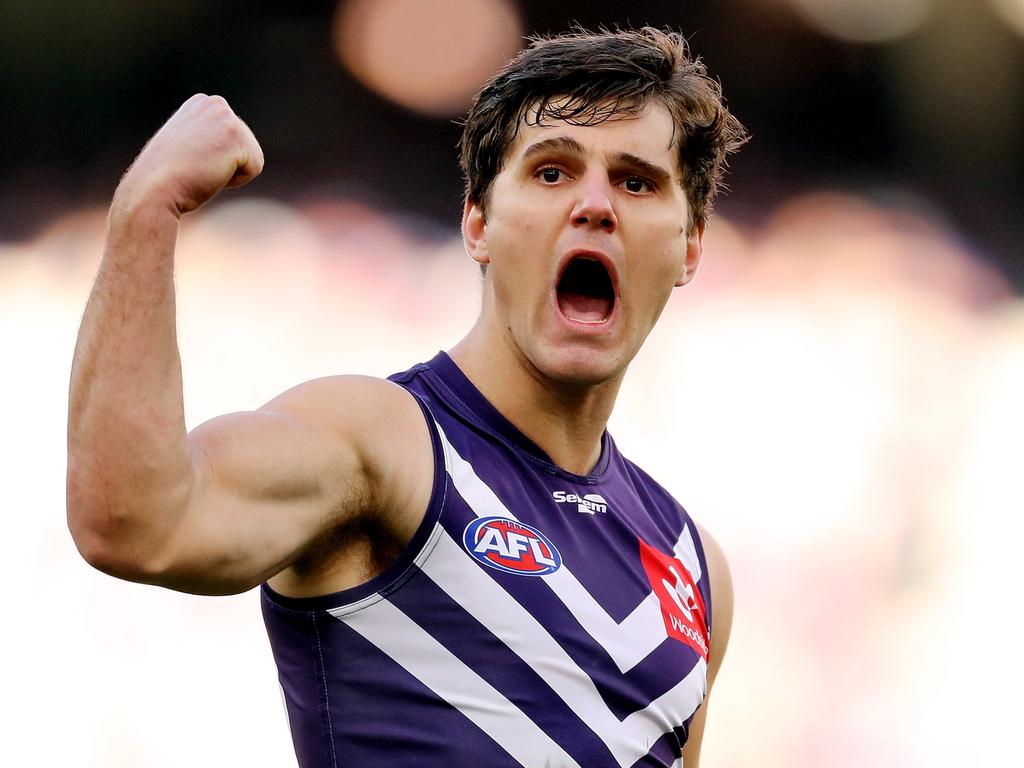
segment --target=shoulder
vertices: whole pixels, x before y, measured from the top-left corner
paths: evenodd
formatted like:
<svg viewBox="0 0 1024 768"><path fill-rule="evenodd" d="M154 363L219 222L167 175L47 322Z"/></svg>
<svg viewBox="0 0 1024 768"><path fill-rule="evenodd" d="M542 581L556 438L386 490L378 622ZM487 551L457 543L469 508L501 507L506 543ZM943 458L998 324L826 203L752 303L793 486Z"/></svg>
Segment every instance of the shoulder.
<svg viewBox="0 0 1024 768"><path fill-rule="evenodd" d="M724 552L716 539L709 534L707 530L694 521L704 552L713 604L712 612L713 624L707 670L707 696L709 696L722 663L731 632L733 613L733 589L730 570ZM683 753L685 766L698 766L708 708L706 696L704 701L691 722L687 741Z"/></svg>
<svg viewBox="0 0 1024 768"><path fill-rule="evenodd" d="M306 478L318 475L347 476L374 457L376 445L388 437L414 430L423 420L413 396L392 382L363 376L332 376L308 381L287 390L253 411L225 414L196 427L189 435L190 442L208 458L222 458L225 467L265 472L268 465L282 470L306 467Z"/></svg>
<svg viewBox="0 0 1024 768"><path fill-rule="evenodd" d="M344 459L329 466L358 467L357 471L320 473L324 483L342 483L352 514L337 517L337 522L321 536L312 540L291 568L277 575L273 588L292 597L325 594L348 588L364 581L380 564L363 550L367 544L376 557L393 549L396 553L410 541L426 513L433 492L436 461L432 435L424 410L413 393L390 381L366 376L331 376L307 381L279 395L261 409L311 426L334 446L333 452Z"/></svg>
<svg viewBox="0 0 1024 768"><path fill-rule="evenodd" d="M396 440L409 437L409 433L425 429L422 411L414 396L404 388L390 381L367 376L340 375L318 378L302 383L282 393L261 407L261 411L287 417L342 441L372 460L380 450L386 453Z"/></svg>
<svg viewBox="0 0 1024 768"><path fill-rule="evenodd" d="M333 424L364 420L375 420L390 414L399 419L411 412L418 413L418 408L412 395L402 387L387 380L368 376L348 375L336 375L309 380L287 390L264 405L260 410L286 412L297 418L314 418L319 423Z"/></svg>
<svg viewBox="0 0 1024 768"><path fill-rule="evenodd" d="M371 495L366 504L375 511L390 515L398 511L404 518L410 505L409 496L420 497L432 478L433 456L432 440L423 409L413 394L393 381L366 376L345 375L324 377L305 382L283 393L266 404L261 410L283 413L327 433L354 453L366 472Z"/></svg>
<svg viewBox="0 0 1024 768"><path fill-rule="evenodd" d="M704 552L707 565L709 582L712 596L713 626L709 659L709 683L712 682L721 664L730 636L733 617L733 586L730 568L724 552L717 540L701 525L695 522Z"/></svg>

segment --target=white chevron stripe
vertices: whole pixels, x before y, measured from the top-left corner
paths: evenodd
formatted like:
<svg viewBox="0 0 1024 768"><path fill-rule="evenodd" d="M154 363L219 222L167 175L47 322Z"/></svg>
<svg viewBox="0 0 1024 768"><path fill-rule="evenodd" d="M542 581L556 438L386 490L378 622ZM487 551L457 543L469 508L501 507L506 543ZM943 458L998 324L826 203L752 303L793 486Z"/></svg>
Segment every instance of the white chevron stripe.
<svg viewBox="0 0 1024 768"><path fill-rule="evenodd" d="M684 524L683 529L675 545L673 552L674 556L689 570L695 585L699 582L702 576L702 571L688 524Z"/></svg>
<svg viewBox="0 0 1024 768"><path fill-rule="evenodd" d="M376 646L442 698L456 708L524 766L558 765L567 768L582 768L569 755L508 699L461 661L388 600L383 599L356 612L335 616Z"/></svg>
<svg viewBox="0 0 1024 768"><path fill-rule="evenodd" d="M439 537L435 555L423 564L423 571L466 611L503 641L548 684L563 701L602 739L620 767L630 766L649 752L651 745L664 734L690 717L703 700L706 682L705 665L701 658L687 677L643 709L633 712L621 723L607 706L593 682L535 618L479 567L454 539L446 532Z"/></svg>
<svg viewBox="0 0 1024 768"><path fill-rule="evenodd" d="M616 622L582 585L564 563L556 572L541 577L591 637L607 651L621 672L625 673L650 654L667 636L658 600L654 592L650 592L621 623ZM458 492L478 517L499 516L514 520L518 520L487 485L478 476L472 466L461 457L448 440L439 423L437 427L445 452L446 467ZM700 579L701 571L693 542L688 527L684 528L674 548L674 555L690 570L695 583Z"/></svg>

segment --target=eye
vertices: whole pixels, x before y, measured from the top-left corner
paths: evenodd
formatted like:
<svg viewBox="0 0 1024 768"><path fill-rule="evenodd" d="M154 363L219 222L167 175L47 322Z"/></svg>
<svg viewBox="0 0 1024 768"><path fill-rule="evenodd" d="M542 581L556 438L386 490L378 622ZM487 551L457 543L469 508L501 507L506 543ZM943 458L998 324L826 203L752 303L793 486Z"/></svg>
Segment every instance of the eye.
<svg viewBox="0 0 1024 768"><path fill-rule="evenodd" d="M549 166L541 169L538 173L539 178L544 182L548 184L552 184L556 183L562 179L563 173L559 168Z"/></svg>
<svg viewBox="0 0 1024 768"><path fill-rule="evenodd" d="M653 187L650 182L643 178L634 176L627 178L624 182L624 187L629 193L640 194L653 191Z"/></svg>

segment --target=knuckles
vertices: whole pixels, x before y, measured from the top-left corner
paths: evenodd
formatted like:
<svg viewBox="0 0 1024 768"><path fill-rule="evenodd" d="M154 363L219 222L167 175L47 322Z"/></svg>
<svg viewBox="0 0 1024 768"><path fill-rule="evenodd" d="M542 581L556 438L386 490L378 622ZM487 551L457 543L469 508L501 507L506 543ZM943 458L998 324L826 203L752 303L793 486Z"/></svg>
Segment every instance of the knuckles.
<svg viewBox="0 0 1024 768"><path fill-rule="evenodd" d="M197 93L184 102L143 149L121 184L146 197L154 195L167 198L182 212L194 210L227 186L239 186L259 175L263 166L263 153L255 137L222 96Z"/></svg>
<svg viewBox="0 0 1024 768"><path fill-rule="evenodd" d="M258 153L258 145L247 126L233 111L226 99L217 95L210 96L199 93L189 98L157 133L161 151L184 160L199 160L204 163L225 154L234 155L241 160ZM257 151L252 151L255 143Z"/></svg>

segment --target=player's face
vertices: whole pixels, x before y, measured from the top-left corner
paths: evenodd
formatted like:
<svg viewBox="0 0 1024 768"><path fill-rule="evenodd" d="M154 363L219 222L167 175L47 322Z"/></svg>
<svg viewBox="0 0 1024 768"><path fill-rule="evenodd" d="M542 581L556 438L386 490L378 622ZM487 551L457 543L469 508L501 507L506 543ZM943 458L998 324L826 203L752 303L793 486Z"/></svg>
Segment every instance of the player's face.
<svg viewBox="0 0 1024 768"><path fill-rule="evenodd" d="M688 205L673 143L673 123L666 108L651 104L638 118L617 119L586 127L550 120L544 126L522 125L490 192L486 216L474 204L467 204L463 226L468 251L477 262L489 264L483 318L489 333L497 334L517 358L555 381L597 384L623 373L658 318L673 288L685 284L694 274L701 252L701 230L688 228Z"/></svg>

